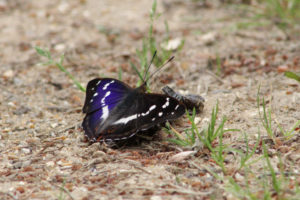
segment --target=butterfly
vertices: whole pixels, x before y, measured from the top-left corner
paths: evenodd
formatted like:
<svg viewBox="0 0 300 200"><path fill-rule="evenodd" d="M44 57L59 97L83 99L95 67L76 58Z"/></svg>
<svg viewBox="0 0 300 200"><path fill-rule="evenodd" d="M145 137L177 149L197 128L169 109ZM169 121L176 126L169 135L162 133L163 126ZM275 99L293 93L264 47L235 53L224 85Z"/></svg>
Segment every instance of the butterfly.
<svg viewBox="0 0 300 200"><path fill-rule="evenodd" d="M137 132L146 130L152 127L167 121L176 119L182 116L185 112L185 105L171 96L163 94L146 93L146 83L137 88L132 88L124 82L111 78L97 78L90 81L87 86L86 95L83 111L86 115L82 124L85 134L91 142L102 141L108 142L127 139L135 135Z"/></svg>
<svg viewBox="0 0 300 200"><path fill-rule="evenodd" d="M97 78L88 82L86 92L86 96L83 111L86 115L82 123L85 134L91 142L102 141L109 142L128 139L140 131L144 131L167 121L174 120L182 116L185 112L185 105L180 101L170 95L164 94L146 93L147 78L140 87L134 88L119 80L111 78ZM146 74L157 52L155 52L148 68L145 74ZM160 69L174 58L172 56Z"/></svg>

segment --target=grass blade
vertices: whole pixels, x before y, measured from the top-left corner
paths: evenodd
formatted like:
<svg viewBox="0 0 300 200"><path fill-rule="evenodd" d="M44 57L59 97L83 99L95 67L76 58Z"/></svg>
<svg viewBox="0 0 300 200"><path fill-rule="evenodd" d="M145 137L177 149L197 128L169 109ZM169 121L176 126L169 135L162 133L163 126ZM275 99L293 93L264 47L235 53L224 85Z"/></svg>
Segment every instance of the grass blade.
<svg viewBox="0 0 300 200"><path fill-rule="evenodd" d="M300 73L297 74L293 72L288 71L284 73L285 76L289 78L293 79L299 82L300 82Z"/></svg>

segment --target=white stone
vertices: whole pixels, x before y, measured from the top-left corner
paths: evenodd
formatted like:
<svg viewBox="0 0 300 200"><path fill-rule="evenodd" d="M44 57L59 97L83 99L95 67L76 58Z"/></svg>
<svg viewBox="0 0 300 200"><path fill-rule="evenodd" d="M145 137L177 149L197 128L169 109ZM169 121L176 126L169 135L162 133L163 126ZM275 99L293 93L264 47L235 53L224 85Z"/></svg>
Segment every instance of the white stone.
<svg viewBox="0 0 300 200"><path fill-rule="evenodd" d="M26 148L22 148L21 151L26 154L28 154L32 151L30 149Z"/></svg>

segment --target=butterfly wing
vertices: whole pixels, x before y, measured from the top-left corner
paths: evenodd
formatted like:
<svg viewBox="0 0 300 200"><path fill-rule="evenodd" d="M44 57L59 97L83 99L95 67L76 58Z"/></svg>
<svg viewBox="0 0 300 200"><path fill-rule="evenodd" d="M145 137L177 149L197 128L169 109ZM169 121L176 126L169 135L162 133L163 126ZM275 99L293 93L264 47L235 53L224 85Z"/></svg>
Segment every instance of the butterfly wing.
<svg viewBox="0 0 300 200"><path fill-rule="evenodd" d="M126 96L133 89L124 83L118 80L109 78L105 78L101 79L97 78L90 81L87 86L86 93L86 97L83 109L83 112L87 114L82 124L84 130L86 135L91 139L95 139L95 129L106 121L112 111Z"/></svg>
<svg viewBox="0 0 300 200"><path fill-rule="evenodd" d="M166 95L156 94L149 94L137 92L136 90L133 90L112 112L108 118L102 125L95 129L96 130L95 135L98 140L112 141L126 139L134 135L139 131L146 130L154 126L164 122L168 120L173 120L178 118L185 113L185 106L178 101L174 98ZM95 118L100 117L95 114Z"/></svg>
<svg viewBox="0 0 300 200"><path fill-rule="evenodd" d="M142 105L143 106L139 106L139 113L138 124L139 130L144 130L149 128L155 125L168 121L174 120L182 116L185 112L185 106L180 102L171 96L159 94L144 94L144 100L138 104Z"/></svg>
<svg viewBox="0 0 300 200"><path fill-rule="evenodd" d="M97 78L90 81L87 86L86 93L86 97L83 109L83 113L90 113L105 107L103 106L107 104L104 102L108 102L109 107L110 111L124 96L128 92L133 89L124 83L118 80L110 78L106 78L100 79L101 78Z"/></svg>

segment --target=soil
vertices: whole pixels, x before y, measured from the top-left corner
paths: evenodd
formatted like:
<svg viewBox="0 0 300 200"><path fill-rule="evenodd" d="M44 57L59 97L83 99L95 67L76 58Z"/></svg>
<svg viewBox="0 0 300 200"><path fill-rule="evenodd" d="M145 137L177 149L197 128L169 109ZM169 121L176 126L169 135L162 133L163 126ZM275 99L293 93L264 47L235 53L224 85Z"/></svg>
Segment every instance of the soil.
<svg viewBox="0 0 300 200"><path fill-rule="evenodd" d="M36 53L34 47L38 46L49 49L55 59L64 53L65 57L63 65L84 85L90 80L96 77L109 77L118 78L118 70L122 68L122 80L135 88L138 77L128 62L140 63L135 51L142 48L142 39L147 36L149 27L149 11L152 5L152 1L143 0L139 1L129 0L120 1L112 0L39 1L5 0L0 2L0 88L0 199L149 199L153 200L166 199L231 199L235 197L225 189L225 183L215 178L210 171L222 174L220 168L212 159L208 150L199 143L194 147L181 147L166 141L167 134L163 131L157 131L151 139L115 149L97 143L90 145L86 140L80 125L84 116L81 111L84 102L85 94L76 88L71 80L54 65L39 65L46 60ZM300 39L297 35L288 39L280 29L273 25L242 29L238 28L237 24L251 17L249 13L238 10L236 6L213 1L209 4L204 4L194 1L159 1L157 10L162 14L154 23L156 39L159 43L166 34L164 21L168 22L171 39L184 39L184 47L179 51L174 53L175 59L167 68L156 75L155 80L150 84L153 91L160 92L162 87L167 85L180 92L200 95L205 98L204 111L196 117L199 130L207 126L213 109L218 102L219 107L218 122L226 115L227 121L224 128L240 129L240 132L226 132L223 143L240 150L245 150L244 134L248 136L249 144L255 146L259 132L266 143L270 156L280 152L285 170L299 174L300 159L299 136L299 127L296 134L288 140L284 139L277 125L281 125L283 129L290 130L300 117L300 85L296 81L286 78L282 72L289 70L296 71L300 69ZM270 142L260 119L256 99L258 94L265 98L266 106L272 108L272 125L275 139ZM238 183L244 183L243 173L238 171L239 161L233 152L228 152L225 163L227 176L233 176ZM174 128L184 135L184 129L190 126L187 117L175 121ZM257 162L251 168L259 176L264 168L262 162ZM277 172L279 162L277 156L271 156L270 160ZM254 158L259 158L263 154L261 149L255 153ZM300 181L298 174L293 180Z"/></svg>

